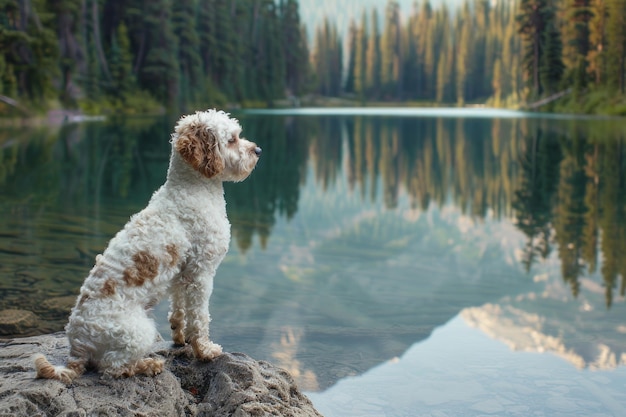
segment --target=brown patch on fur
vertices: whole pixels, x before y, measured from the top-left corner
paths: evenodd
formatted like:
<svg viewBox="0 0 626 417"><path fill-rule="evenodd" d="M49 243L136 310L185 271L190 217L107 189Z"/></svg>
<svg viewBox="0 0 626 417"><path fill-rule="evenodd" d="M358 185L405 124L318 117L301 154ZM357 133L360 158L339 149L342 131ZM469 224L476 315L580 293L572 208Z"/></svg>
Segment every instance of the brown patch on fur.
<svg viewBox="0 0 626 417"><path fill-rule="evenodd" d="M176 246L174 244L170 244L166 246L166 250L169 255L171 258L169 265L171 267L175 266L178 262L179 258L178 250Z"/></svg>
<svg viewBox="0 0 626 417"><path fill-rule="evenodd" d="M68 369L72 371L78 376L82 375L85 372L86 368L86 364L84 360L78 360L74 361L68 361L67 365L66 366Z"/></svg>
<svg viewBox="0 0 626 417"><path fill-rule="evenodd" d="M54 366L50 364L46 358L42 355L37 355L34 359L36 369L38 378L51 379L56 379L56 370Z"/></svg>
<svg viewBox="0 0 626 417"><path fill-rule="evenodd" d="M164 365L164 360L152 358L144 358L135 363L124 366L120 368L107 370L107 373L117 378L124 377L130 377L139 374L144 374L148 376L154 376L162 372Z"/></svg>
<svg viewBox="0 0 626 417"><path fill-rule="evenodd" d="M193 338L190 342L195 356L198 360L205 361L211 360L218 356L222 354L222 350L220 346L213 343L203 338Z"/></svg>
<svg viewBox="0 0 626 417"><path fill-rule="evenodd" d="M85 361L80 360L68 362L67 367L58 369L47 361L44 355L38 353L34 358L37 378L50 379L55 379L68 384L75 378L81 375L85 369Z"/></svg>
<svg viewBox="0 0 626 417"><path fill-rule="evenodd" d="M151 281L157 276L159 263L158 259L153 255L146 251L140 251L132 257L134 265L125 269L123 273L123 278L126 283L131 286L141 286L147 281Z"/></svg>
<svg viewBox="0 0 626 417"><path fill-rule="evenodd" d="M101 294L106 297L114 295L116 291L117 282L110 278L105 281L105 282L101 290Z"/></svg>
<svg viewBox="0 0 626 417"><path fill-rule="evenodd" d="M180 133L176 143L176 149L185 160L195 169L208 178L215 176L225 168L225 163L218 150L218 140L212 131L206 129L205 125L194 125L190 126Z"/></svg>

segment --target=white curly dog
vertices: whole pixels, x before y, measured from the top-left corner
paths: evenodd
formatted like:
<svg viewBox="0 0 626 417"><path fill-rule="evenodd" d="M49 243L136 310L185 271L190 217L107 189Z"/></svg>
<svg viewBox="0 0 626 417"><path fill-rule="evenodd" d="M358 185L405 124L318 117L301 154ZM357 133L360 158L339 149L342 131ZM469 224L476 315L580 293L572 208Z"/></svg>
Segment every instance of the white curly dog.
<svg viewBox="0 0 626 417"><path fill-rule="evenodd" d="M69 383L90 367L116 377L125 377L137 374L155 375L163 371L163 359L147 357L157 337L157 330L147 311L169 293L171 300L170 322L174 344L190 344L196 357L201 360L211 360L222 353L222 347L209 340L209 300L213 287L213 278L229 247L230 227L225 208L223 181L243 181L256 165L262 150L256 144L240 137L241 127L238 121L222 111L209 110L185 116L179 120L171 137L172 150L166 182L152 197L147 207L131 217L125 226L110 242L103 254L97 256L95 265L84 282L66 328L71 348L66 366L53 366L41 353L34 358L38 377L58 380Z"/></svg>

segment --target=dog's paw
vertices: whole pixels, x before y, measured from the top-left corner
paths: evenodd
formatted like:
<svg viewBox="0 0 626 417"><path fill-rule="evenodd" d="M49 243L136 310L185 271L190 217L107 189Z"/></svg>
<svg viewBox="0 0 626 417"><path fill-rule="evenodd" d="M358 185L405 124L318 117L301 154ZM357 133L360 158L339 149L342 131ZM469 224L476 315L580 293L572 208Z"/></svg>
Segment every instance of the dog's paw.
<svg viewBox="0 0 626 417"><path fill-rule="evenodd" d="M172 339L175 345L181 346L185 345L185 325L184 314L181 310L177 310L179 311L169 313L170 326L172 333Z"/></svg>
<svg viewBox="0 0 626 417"><path fill-rule="evenodd" d="M221 345L213 343L206 339L197 339L192 342L194 353L197 359L203 361L209 361L222 354L222 349Z"/></svg>
<svg viewBox="0 0 626 417"><path fill-rule="evenodd" d="M165 362L163 359L157 358L145 358L143 366L143 373L149 376L154 376L159 374L163 371Z"/></svg>

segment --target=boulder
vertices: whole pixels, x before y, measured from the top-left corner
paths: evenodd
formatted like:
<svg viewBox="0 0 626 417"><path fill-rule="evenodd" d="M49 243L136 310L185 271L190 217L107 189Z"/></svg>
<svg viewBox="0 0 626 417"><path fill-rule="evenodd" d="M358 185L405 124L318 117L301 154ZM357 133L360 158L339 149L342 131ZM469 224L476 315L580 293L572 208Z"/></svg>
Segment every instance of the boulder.
<svg viewBox="0 0 626 417"><path fill-rule="evenodd" d="M87 372L68 386L58 381L36 379L31 357L36 353L44 353L52 364L64 364L69 350L67 339L63 333L48 335L17 339L0 339L0 417L41 416L61 416L68 417L91 416L240 416L320 416L306 396L300 392L293 379L287 372L267 362L255 360L243 353L226 353L207 363L195 361L188 348L177 348L165 342L155 344L155 354L166 358L165 371L155 377L139 376L117 379L93 372Z"/></svg>
<svg viewBox="0 0 626 417"><path fill-rule="evenodd" d="M32 311L17 309L7 309L3 310L0 310L0 335L6 335L19 333L24 331L29 328L35 327L39 324L39 319Z"/></svg>

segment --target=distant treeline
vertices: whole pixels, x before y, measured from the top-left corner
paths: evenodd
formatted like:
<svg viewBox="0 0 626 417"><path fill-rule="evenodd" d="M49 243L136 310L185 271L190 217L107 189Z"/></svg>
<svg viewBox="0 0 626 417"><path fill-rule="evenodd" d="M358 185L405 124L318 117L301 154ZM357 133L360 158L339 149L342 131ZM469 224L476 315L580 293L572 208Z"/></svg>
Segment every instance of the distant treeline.
<svg viewBox="0 0 626 417"><path fill-rule="evenodd" d="M169 108L176 108L257 100L270 103L276 98L301 94L309 76L309 54L296 0L176 0L125 1L109 0L0 0L0 95L45 107L48 100L60 100L65 107L87 106L134 107L141 111L151 105Z"/></svg>
<svg viewBox="0 0 626 417"><path fill-rule="evenodd" d="M80 107L96 112L107 108L145 111L152 107L174 109L230 103L273 105L277 99L298 97L311 92L327 96L345 96L363 101L419 101L451 104L484 103L496 106L515 106L563 92L586 113L598 110L625 113L626 3L622 0L467 0L455 11L442 4L433 8L428 0L416 2L410 11L400 9L398 0L387 0L384 9L363 9L360 20L352 22L344 37L329 17L316 26L310 50L302 21L297 0L154 0L150 2L103 0L0 0L0 104L14 100L31 106L50 107L50 100L59 100L64 107Z"/></svg>
<svg viewBox="0 0 626 417"><path fill-rule="evenodd" d="M623 97L626 48L626 3L622 0L520 0L508 1L467 0L459 9L452 12L444 5L434 10L427 1L409 11L401 11L397 0L388 0L382 16L378 9L364 10L359 22L352 22L347 37L348 64L346 83L341 85L335 82L345 70L341 66L343 60L337 58L343 49L334 24L328 20L317 30L315 40L315 72L320 75L319 92L333 96L345 91L365 100L419 100L448 103L488 102L494 105L503 105L535 100L571 88L575 95L595 89L602 89Z"/></svg>

